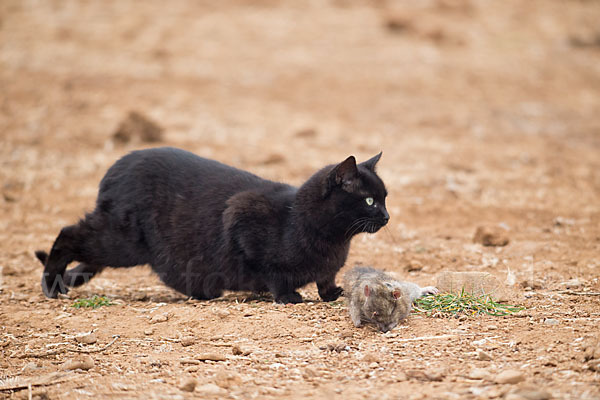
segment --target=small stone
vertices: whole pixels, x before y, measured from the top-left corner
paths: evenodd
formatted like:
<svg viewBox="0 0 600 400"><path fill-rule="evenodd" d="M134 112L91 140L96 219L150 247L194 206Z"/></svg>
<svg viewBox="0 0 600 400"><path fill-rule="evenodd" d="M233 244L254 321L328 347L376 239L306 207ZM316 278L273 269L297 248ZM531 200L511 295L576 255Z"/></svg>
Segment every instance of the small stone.
<svg viewBox="0 0 600 400"><path fill-rule="evenodd" d="M381 358L375 353L369 353L365 354L362 360L363 361L366 363L368 363L379 362L379 358Z"/></svg>
<svg viewBox="0 0 600 400"><path fill-rule="evenodd" d="M113 134L113 138L117 141L123 143L128 142L134 138L138 138L145 142L156 142L161 140L163 128L144 115L136 111L131 111L126 118L122 121L117 129Z"/></svg>
<svg viewBox="0 0 600 400"><path fill-rule="evenodd" d="M518 388L514 393L514 394L519 396L524 399L529 400L548 400L552 397L549 392L545 391L535 387L527 385L523 387Z"/></svg>
<svg viewBox="0 0 600 400"><path fill-rule="evenodd" d="M23 367L21 371L24 372L33 371L39 369L40 367L37 363L33 362L29 362Z"/></svg>
<svg viewBox="0 0 600 400"><path fill-rule="evenodd" d="M207 396L222 396L226 394L227 393L224 389L220 387L215 384L209 383L210 384L205 384L197 387L196 392L200 394L202 397L202 395Z"/></svg>
<svg viewBox="0 0 600 400"><path fill-rule="evenodd" d="M499 384L514 384L519 383L525 380L525 375L521 371L515 370L504 370L498 374L495 378L495 382Z"/></svg>
<svg viewBox="0 0 600 400"><path fill-rule="evenodd" d="M478 350L477 353L477 359L483 361L491 361L492 359L492 357L487 353L482 350Z"/></svg>
<svg viewBox="0 0 600 400"><path fill-rule="evenodd" d="M546 325L552 325L550 326L558 325L559 323L559 321L555 319L551 318L546 318L543 323Z"/></svg>
<svg viewBox="0 0 600 400"><path fill-rule="evenodd" d="M581 281L577 278L575 278L561 283L561 285L565 286L568 289L578 289L582 287L583 285Z"/></svg>
<svg viewBox="0 0 600 400"><path fill-rule="evenodd" d="M488 272L474 271L461 272L453 271L443 271L437 277L437 282L436 286L441 293L445 293L460 294L464 288L465 293L476 295L491 295L497 301L501 301L507 298L507 288L494 276Z"/></svg>
<svg viewBox="0 0 600 400"><path fill-rule="evenodd" d="M198 371L199 370L198 366L189 366L184 369L184 372L189 373L193 373Z"/></svg>
<svg viewBox="0 0 600 400"><path fill-rule="evenodd" d="M226 389L230 388L234 386L239 386L242 382L241 377L237 373L225 371L218 371L215 377L214 383L221 387Z"/></svg>
<svg viewBox="0 0 600 400"><path fill-rule="evenodd" d="M223 319L231 315L231 312L225 309L215 309L214 312L214 314Z"/></svg>
<svg viewBox="0 0 600 400"><path fill-rule="evenodd" d="M192 378L186 378L184 379L183 379L179 386L179 389L183 391L189 392L193 392L196 387L197 383L196 379Z"/></svg>
<svg viewBox="0 0 600 400"><path fill-rule="evenodd" d="M473 240L474 243L479 243L485 246L505 246L509 243L509 239L504 229L492 227L485 227L479 226L476 231Z"/></svg>
<svg viewBox="0 0 600 400"><path fill-rule="evenodd" d="M197 360L206 361L225 361L228 359L224 356L219 354L213 353L204 353L200 354L195 357Z"/></svg>
<svg viewBox="0 0 600 400"><path fill-rule="evenodd" d="M154 329L153 328L149 328L144 330L144 334L148 336L148 335L152 335L154 333Z"/></svg>
<svg viewBox="0 0 600 400"><path fill-rule="evenodd" d="M304 378L313 378L318 376L318 372L314 369L311 367L307 367L309 366L305 367L302 374Z"/></svg>
<svg viewBox="0 0 600 400"><path fill-rule="evenodd" d="M350 338L352 338L354 334L353 331L349 330L344 330L339 333L339 337L343 339Z"/></svg>
<svg viewBox="0 0 600 400"><path fill-rule="evenodd" d="M491 376L490 372L484 369L481 369L477 368L472 370L471 371L468 376L469 379L480 380L491 380Z"/></svg>
<svg viewBox="0 0 600 400"><path fill-rule="evenodd" d="M181 339L181 345L184 347L190 346L194 344L195 342L195 338L192 336L186 336Z"/></svg>
<svg viewBox="0 0 600 400"><path fill-rule="evenodd" d="M600 359L595 359L588 361L587 367L588 365L588 367L591 371L600 372Z"/></svg>
<svg viewBox="0 0 600 400"><path fill-rule="evenodd" d="M150 319L150 323L153 324L165 322L167 321L169 317L168 313L162 313L160 314L155 315Z"/></svg>
<svg viewBox="0 0 600 400"><path fill-rule="evenodd" d="M372 362L369 364L369 368L372 369L374 369L378 367L380 365L376 362Z"/></svg>
<svg viewBox="0 0 600 400"><path fill-rule="evenodd" d="M405 270L408 272L414 272L421 271L423 268L423 266L421 262L415 260L411 260L405 267Z"/></svg>
<svg viewBox="0 0 600 400"><path fill-rule="evenodd" d="M92 344L97 342L97 338L95 334L92 332L93 333L88 333L79 335L75 337L75 340L80 343L87 344Z"/></svg>
<svg viewBox="0 0 600 400"><path fill-rule="evenodd" d="M90 356L86 355L79 358L66 361L62 366L62 370L73 370L80 369L86 371L94 367L94 360Z"/></svg>
<svg viewBox="0 0 600 400"><path fill-rule="evenodd" d="M424 376L427 380L432 381L442 381L445 375L445 371L444 370L440 368L435 368L437 369L429 369L424 371Z"/></svg>
<svg viewBox="0 0 600 400"><path fill-rule="evenodd" d="M242 347L238 345L234 345L233 347L232 345L232 353L235 355L241 355L246 356L252 353L252 351L251 350L244 347Z"/></svg>

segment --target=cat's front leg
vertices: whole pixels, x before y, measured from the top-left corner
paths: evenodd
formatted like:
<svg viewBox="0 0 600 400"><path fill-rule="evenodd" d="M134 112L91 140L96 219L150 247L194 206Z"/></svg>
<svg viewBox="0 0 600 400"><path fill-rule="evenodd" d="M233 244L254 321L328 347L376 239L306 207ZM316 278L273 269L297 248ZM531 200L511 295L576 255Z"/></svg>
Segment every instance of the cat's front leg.
<svg viewBox="0 0 600 400"><path fill-rule="evenodd" d="M303 301L302 297L301 296L298 292L294 291L292 292L275 295L274 295L276 303L287 304L293 304L302 303Z"/></svg>
<svg viewBox="0 0 600 400"><path fill-rule="evenodd" d="M343 295L343 289L335 284L335 275L325 279L317 281L317 286L319 295L323 301L328 302L337 300L339 296Z"/></svg>

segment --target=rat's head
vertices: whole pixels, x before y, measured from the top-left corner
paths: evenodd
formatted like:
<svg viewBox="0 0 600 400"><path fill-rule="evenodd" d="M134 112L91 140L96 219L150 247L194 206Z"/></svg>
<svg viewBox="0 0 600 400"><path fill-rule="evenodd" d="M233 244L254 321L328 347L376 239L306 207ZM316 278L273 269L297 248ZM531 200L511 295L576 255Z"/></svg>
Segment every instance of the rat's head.
<svg viewBox="0 0 600 400"><path fill-rule="evenodd" d="M392 282L385 282L383 283L370 283L364 285L362 290L365 297L365 301L363 309L363 316L367 321L375 324L381 332L386 332L392 329L401 321L406 318L411 309L410 300L402 292L399 288L394 286Z"/></svg>
<svg viewBox="0 0 600 400"><path fill-rule="evenodd" d="M299 191L299 196L303 203L310 204L312 208L311 213L321 226L329 230L342 233L348 238L362 232L374 233L387 224L389 217L385 203L387 191L383 182L374 170L382 154L381 153L358 165L353 155L349 157L341 163L329 166L316 173Z"/></svg>

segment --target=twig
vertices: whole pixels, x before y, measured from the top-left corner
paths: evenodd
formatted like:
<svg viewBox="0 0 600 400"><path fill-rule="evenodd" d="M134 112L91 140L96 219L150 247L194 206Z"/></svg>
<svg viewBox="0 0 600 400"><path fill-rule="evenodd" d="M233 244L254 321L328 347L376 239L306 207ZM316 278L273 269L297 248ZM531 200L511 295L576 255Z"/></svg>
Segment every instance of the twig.
<svg viewBox="0 0 600 400"><path fill-rule="evenodd" d="M91 350L85 349L77 349L79 348L72 349L68 348L65 350L69 351L88 354L91 353L96 353L101 352L107 349L112 345L119 339L120 335L113 335L113 340L103 347L98 349L89 349Z"/></svg>
<svg viewBox="0 0 600 400"><path fill-rule="evenodd" d="M428 340L445 339L457 337L457 335L453 334L445 334L447 335L431 336L425 336L413 338L407 338L403 339L395 340L395 342L408 342L417 341Z"/></svg>
<svg viewBox="0 0 600 400"><path fill-rule="evenodd" d="M600 292L577 292L570 290L562 290L564 291L560 291L557 293L564 294L576 295L585 296L600 296Z"/></svg>
<svg viewBox="0 0 600 400"><path fill-rule="evenodd" d="M70 352L83 353L88 354L101 352L107 349L116 342L120 335L114 335L114 339L102 348L90 349L68 348L62 348L50 351L43 353L27 353L19 355L18 358L40 358L52 356L64 353L65 352Z"/></svg>
<svg viewBox="0 0 600 400"><path fill-rule="evenodd" d="M43 386L52 385L58 383L62 381L66 378L66 374L62 373L52 373L42 377L36 381L23 380L21 383L5 384L4 385L0 384L0 391L11 391L24 389L28 389L29 393L29 399L32 395L32 386Z"/></svg>

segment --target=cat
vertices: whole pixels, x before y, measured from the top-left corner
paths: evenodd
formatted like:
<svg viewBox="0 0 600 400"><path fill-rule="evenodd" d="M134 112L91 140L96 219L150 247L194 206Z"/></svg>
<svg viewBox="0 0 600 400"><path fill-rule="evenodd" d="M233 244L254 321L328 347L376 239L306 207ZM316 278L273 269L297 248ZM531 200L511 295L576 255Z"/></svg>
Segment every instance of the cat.
<svg viewBox="0 0 600 400"><path fill-rule="evenodd" d="M41 283L45 296L53 298L87 282L106 267L130 267L148 263L166 285L184 294L199 299L210 299L221 296L224 290L270 292L277 303L300 303L303 299L296 289L315 281L322 301L334 301L344 292L335 282L336 274L345 263L352 237L361 232L374 233L387 224L389 217L385 204L387 193L384 183L374 170L381 153L358 165L353 155L338 164L327 166L317 172L299 188L263 179L248 172L171 147L162 147L131 152L111 166L101 182L95 209L76 224L64 227L56 239L49 254L37 250L36 255L45 267ZM66 271L67 265L74 261L81 263Z"/></svg>

